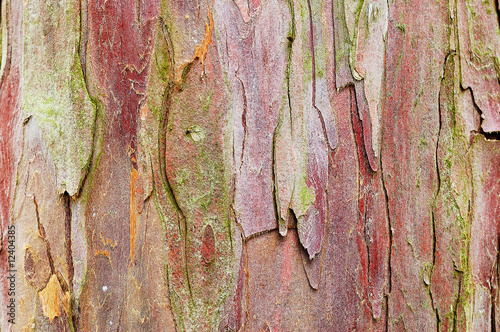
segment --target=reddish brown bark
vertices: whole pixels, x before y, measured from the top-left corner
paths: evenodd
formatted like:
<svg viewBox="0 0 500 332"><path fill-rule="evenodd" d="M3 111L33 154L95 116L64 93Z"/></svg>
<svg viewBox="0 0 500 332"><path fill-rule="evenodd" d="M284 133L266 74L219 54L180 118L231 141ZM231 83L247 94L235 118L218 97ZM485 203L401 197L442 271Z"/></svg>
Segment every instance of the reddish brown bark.
<svg viewBox="0 0 500 332"><path fill-rule="evenodd" d="M0 284L1 330L83 331L100 330L153 331L306 331L382 330L495 331L500 329L499 265L500 249L500 80L500 32L498 3L475 0L459 1L233 0L200 1L1 0L2 53L0 75L0 215L1 219Z"/></svg>

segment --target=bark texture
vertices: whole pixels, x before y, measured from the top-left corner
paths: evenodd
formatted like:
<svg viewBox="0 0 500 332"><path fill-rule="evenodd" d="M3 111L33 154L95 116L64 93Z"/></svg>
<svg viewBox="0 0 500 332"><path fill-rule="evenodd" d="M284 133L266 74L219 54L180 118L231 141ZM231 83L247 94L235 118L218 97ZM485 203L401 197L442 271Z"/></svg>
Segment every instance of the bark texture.
<svg viewBox="0 0 500 332"><path fill-rule="evenodd" d="M0 305L3 310L15 298L15 325L2 313L0 331L404 331L500 331L500 9L498 1L466 0L198 0L1 0L0 135ZM10 270L15 270L15 296L10 295ZM9 249L11 225L15 227L15 250Z"/></svg>

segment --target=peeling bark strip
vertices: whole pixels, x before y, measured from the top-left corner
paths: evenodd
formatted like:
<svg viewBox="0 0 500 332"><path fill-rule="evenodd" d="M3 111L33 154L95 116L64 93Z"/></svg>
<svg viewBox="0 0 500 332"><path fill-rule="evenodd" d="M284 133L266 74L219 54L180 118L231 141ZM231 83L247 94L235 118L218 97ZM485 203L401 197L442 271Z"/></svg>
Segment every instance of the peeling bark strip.
<svg viewBox="0 0 500 332"><path fill-rule="evenodd" d="M0 0L0 307L5 308L13 295L17 301L15 326L1 313L0 330L80 331L95 330L152 331L381 331L385 330L500 331L500 61L500 8L497 1L269 0L116 0ZM16 225L16 295L9 294L6 238L8 225Z"/></svg>

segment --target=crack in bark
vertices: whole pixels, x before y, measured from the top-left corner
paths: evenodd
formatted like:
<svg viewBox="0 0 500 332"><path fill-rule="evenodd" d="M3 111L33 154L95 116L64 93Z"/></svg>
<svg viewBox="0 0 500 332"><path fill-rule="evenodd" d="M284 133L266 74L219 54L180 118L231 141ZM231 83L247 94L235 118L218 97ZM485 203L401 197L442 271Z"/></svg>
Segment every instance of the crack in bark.
<svg viewBox="0 0 500 332"><path fill-rule="evenodd" d="M90 147L90 153L87 164L85 166L85 173L83 174L74 197L78 197L82 191L88 177L91 172L92 164L94 159L96 138L97 122L100 115L100 110L98 98L94 98L91 94L88 88L88 81L86 63L86 51L88 39L88 2L84 0L79 3L81 12L80 19L80 35L78 40L76 49L79 54L77 57L82 73L84 88L95 110L94 121L91 128L92 140ZM82 10L82 3L85 4Z"/></svg>
<svg viewBox="0 0 500 332"><path fill-rule="evenodd" d="M389 272L389 293L393 292L392 291L392 268L391 264L392 258L393 234L393 231L390 214L389 203L388 190L387 190L385 177L383 169L383 163L381 162L381 174L383 191L384 191L386 210L388 222L389 232L389 255L388 264ZM382 153L381 155L381 159L382 161Z"/></svg>
<svg viewBox="0 0 500 332"><path fill-rule="evenodd" d="M438 309L435 305L432 293L432 286L431 288L432 280L432 276L434 272L435 265L436 251L436 237L435 220L434 211L431 212L432 230L432 255L433 253L432 262L432 266L429 275L429 284L427 285L428 291L430 297L432 309L435 311L436 319L436 330L439 332L439 327L440 319Z"/></svg>
<svg viewBox="0 0 500 332"><path fill-rule="evenodd" d="M78 42L79 44L78 51L79 49L79 58L83 76L85 87L89 86L88 85L87 73L86 62L86 51L88 40L88 0L83 0L79 3L80 5L80 37Z"/></svg>
<svg viewBox="0 0 500 332"><path fill-rule="evenodd" d="M363 144L359 145L354 128L354 119L360 125L361 129L359 136L361 138L361 142L364 142L364 132L362 128L361 121L359 116L355 86L351 84L350 86L350 101L351 123L352 133L354 137L354 143L356 147L356 157L358 168L358 175L361 171L362 156L367 160L366 146ZM358 203L357 201L359 217L362 219L363 225L363 234L364 244L366 248L367 258L366 279L368 282L365 294L368 299L369 285L371 280L370 275L370 264L371 260L370 247L369 243L371 243L369 226L367 223L366 195L364 199L364 212L362 216L359 210L360 195L361 189L361 182L363 181L359 175L357 178L357 193ZM372 310L372 317L373 315L373 307Z"/></svg>
<svg viewBox="0 0 500 332"><path fill-rule="evenodd" d="M178 220L178 228L183 242L184 270L185 268L186 281L191 299L193 296L189 273L187 254L187 235L188 231L186 218L181 208L178 200L172 187L166 171L166 156L167 152L166 141L166 136L168 129L168 125L171 106L172 96L175 84L174 81L174 52L168 29L161 15L158 19L167 47L167 51L169 62L169 77L163 95L164 99L162 103L162 108L164 112L159 122L158 148L159 167L160 179L164 190L168 197L170 202L177 213ZM184 72L187 70L184 67Z"/></svg>
<svg viewBox="0 0 500 332"><path fill-rule="evenodd" d="M72 294L71 288L66 281L60 271L56 271L53 258L51 253L51 249L50 244L46 237L46 233L42 223L41 223L40 219L38 202L34 193L33 194L33 200L35 207L35 211L38 227L39 235L45 244L46 248L46 253L48 258L49 264L51 271L51 275L55 275L57 278L61 288L63 292L68 292ZM71 330L74 331L74 325L72 317L68 315L67 320ZM72 306L72 301L70 301L70 306ZM66 196L70 197L69 196L66 192Z"/></svg>
<svg viewBox="0 0 500 332"><path fill-rule="evenodd" d="M173 75L174 67L174 49L172 44L170 35L168 29L164 20L160 15L158 19L164 39L167 45L166 51L167 51L169 62L170 68L169 77L170 75L169 79L172 83L174 80L174 73Z"/></svg>
<svg viewBox="0 0 500 332"><path fill-rule="evenodd" d="M389 320L390 316L389 305L389 297L392 291L392 257L393 235L393 231L391 222L388 191L386 185L385 174L384 172L382 159L383 157L382 150L381 148L380 157L380 170L382 183L382 187L384 192L385 204L386 211L388 224L389 237L388 268L388 291L385 296L386 300L386 331L389 332Z"/></svg>
<svg viewBox="0 0 500 332"><path fill-rule="evenodd" d="M495 10L497 17L497 21L500 28L500 7L499 0L494 0L494 4Z"/></svg>
<svg viewBox="0 0 500 332"><path fill-rule="evenodd" d="M241 168L243 164L243 160L246 142L247 132L247 121L246 123L247 117L247 113L248 107L247 102L246 91L243 82L239 76L235 73L235 77L240 81L242 87L243 97L243 106L242 119L241 121L244 132L243 136L242 147L239 169L241 173Z"/></svg>
<svg viewBox="0 0 500 332"><path fill-rule="evenodd" d="M458 270L455 267L455 270L458 274L459 283L458 284L458 290L457 297L454 304L453 317L453 322L452 326L453 326L452 330L455 331L457 331L457 324L458 310L458 306L460 302L461 288L462 286L463 272Z"/></svg>
<svg viewBox="0 0 500 332"><path fill-rule="evenodd" d="M293 0L288 0L288 3L291 15L291 35L287 36L287 40L286 63L286 72L285 70L287 89L287 97L289 109L290 123L290 130L293 134L293 124L292 107L290 95L290 80L292 59L293 47L293 43L295 39L296 33L295 14L294 9L294 5Z"/></svg>
<svg viewBox="0 0 500 332"><path fill-rule="evenodd" d="M280 124L278 124L275 128L273 132L272 151L272 163L271 172L273 187L273 206L275 214L277 225L279 225L280 219L278 208L278 198L277 196L278 194L276 176L276 144L277 130L279 126L280 128Z"/></svg>
<svg viewBox="0 0 500 332"><path fill-rule="evenodd" d="M62 197L64 203L65 213L65 233L66 255L66 263L68 267L68 287L71 295L73 293L73 289L74 269L72 247L72 230L71 225L72 215L70 203L71 204L69 193L65 192ZM72 326L78 319L78 316L73 313L72 317L70 317ZM73 295L70 303L71 307L75 307L76 303L76 300Z"/></svg>
<svg viewBox="0 0 500 332"><path fill-rule="evenodd" d="M435 312L436 318L436 327L439 332L439 325L440 321L438 308L436 307L432 293L432 277L434 272L436 261L437 240L436 233L436 223L434 211L437 200L440 194L441 184L441 177L439 165L439 148L441 139L442 123L442 111L441 102L442 98L441 96L443 87L446 77L446 65L449 60L449 58L455 54L452 50L445 57L443 64L443 74L438 95L438 129L436 142L436 146L434 152L437 183L437 188L433 200L431 212L432 236L432 265L429 272L429 284L427 286L432 308Z"/></svg>
<svg viewBox="0 0 500 332"><path fill-rule="evenodd" d="M436 318L436 327L439 332L439 322L440 324L439 310L435 305L432 293L432 278L436 263L437 238L436 233L436 222L434 210L436 207L437 200L440 194L441 184L441 177L439 163L439 149L441 141L441 133L443 124L442 113L442 91L444 83L446 79L446 66L451 57L457 54L453 51L449 51L445 57L443 64L443 72L438 95L438 128L435 151L434 150L437 184L437 188L433 199L431 212L432 234L432 265L429 274L429 284L427 286L432 308L435 312Z"/></svg>
<svg viewBox="0 0 500 332"><path fill-rule="evenodd" d="M163 107L165 111L159 125L160 129L159 142L159 159L160 177L162 184L162 186L170 200L170 201L177 213L178 219L178 226L179 232L183 240L184 254L183 252L187 284L191 298L193 297L189 275L187 255L187 221L172 187L166 171L166 136L168 120L170 110L172 89L173 85L170 83L166 88L164 94L165 98Z"/></svg>

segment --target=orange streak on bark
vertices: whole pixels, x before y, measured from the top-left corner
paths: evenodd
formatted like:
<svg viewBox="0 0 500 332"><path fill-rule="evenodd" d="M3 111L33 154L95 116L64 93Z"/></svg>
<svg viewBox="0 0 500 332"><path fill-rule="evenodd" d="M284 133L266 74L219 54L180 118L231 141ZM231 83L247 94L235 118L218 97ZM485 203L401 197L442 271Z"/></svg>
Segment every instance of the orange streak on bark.
<svg viewBox="0 0 500 332"><path fill-rule="evenodd" d="M210 10L208 10L208 15L209 21L208 25L205 21L206 29L204 38L199 46L195 46L195 50L194 52L193 59L187 63L182 65L180 68L176 69L176 75L175 73L177 83L181 83L182 79L182 75L185 68L190 64L194 62L194 60L199 59L204 68L204 60L207 52L212 41L212 33L214 25L213 16Z"/></svg>
<svg viewBox="0 0 500 332"><path fill-rule="evenodd" d="M195 50L193 59L194 59L198 58L203 65L204 63L204 59L209 47L209 45L212 41L212 33L214 25L213 17L211 12L209 11L208 10L209 24L205 23L206 25L206 30L204 38L200 45L200 46L195 47Z"/></svg>
<svg viewBox="0 0 500 332"><path fill-rule="evenodd" d="M137 229L136 228L136 220L135 197L135 182L139 176L138 172L133 168L131 174L130 197L130 261L132 262L134 257L135 247L135 241Z"/></svg>
<svg viewBox="0 0 500 332"><path fill-rule="evenodd" d="M148 103L146 102L140 109L140 114L141 120L145 121L148 113L149 107L148 108Z"/></svg>

